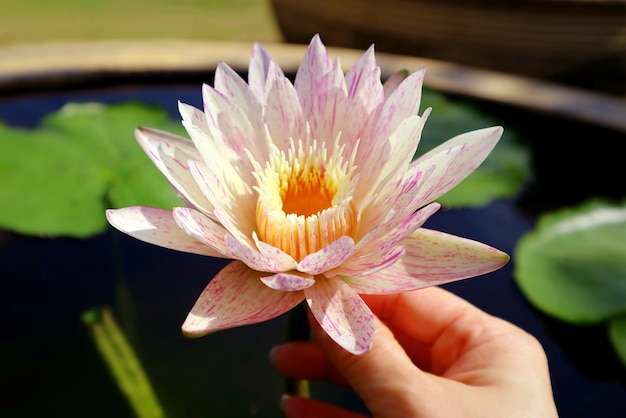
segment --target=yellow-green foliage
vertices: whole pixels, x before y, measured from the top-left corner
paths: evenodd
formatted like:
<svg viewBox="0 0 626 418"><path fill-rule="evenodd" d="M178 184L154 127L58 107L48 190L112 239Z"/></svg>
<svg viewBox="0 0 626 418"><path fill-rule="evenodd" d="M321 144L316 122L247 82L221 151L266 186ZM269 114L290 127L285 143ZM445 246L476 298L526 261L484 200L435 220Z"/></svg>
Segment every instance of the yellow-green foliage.
<svg viewBox="0 0 626 418"><path fill-rule="evenodd" d="M71 40L118 39L188 39L262 41L274 41L280 38L268 0L62 0L0 0L0 43Z"/></svg>

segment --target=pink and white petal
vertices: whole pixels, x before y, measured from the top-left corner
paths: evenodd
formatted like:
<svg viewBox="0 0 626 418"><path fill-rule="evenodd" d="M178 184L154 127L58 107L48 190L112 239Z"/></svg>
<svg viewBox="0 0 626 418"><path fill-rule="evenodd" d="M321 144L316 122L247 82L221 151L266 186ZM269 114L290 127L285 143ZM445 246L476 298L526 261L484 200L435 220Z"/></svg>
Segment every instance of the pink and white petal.
<svg viewBox="0 0 626 418"><path fill-rule="evenodd" d="M219 62L216 69L214 83L214 89L223 94L244 112L247 116L253 128L256 132L262 132L263 127L262 116L262 107L258 98L251 90L243 78L229 66L223 62Z"/></svg>
<svg viewBox="0 0 626 418"><path fill-rule="evenodd" d="M327 246L316 252L308 255L298 263L297 268L298 271L314 275L321 274L338 266L344 262L354 251L354 242L352 238L348 236L342 236Z"/></svg>
<svg viewBox="0 0 626 418"><path fill-rule="evenodd" d="M350 263L345 263L338 268L324 273L324 276L329 277L355 277L368 276L380 270L388 268L389 266L393 264L405 254L405 249L401 244L381 252L368 254L357 259L352 258Z"/></svg>
<svg viewBox="0 0 626 418"><path fill-rule="evenodd" d="M383 231L390 231L374 238L368 245L364 246L362 251L368 251L368 247L372 249L376 249L383 251L390 247L395 245L419 228L434 214L440 209L441 205L437 202L433 202L419 209L405 218L398 217L394 217L383 223Z"/></svg>
<svg viewBox="0 0 626 418"><path fill-rule="evenodd" d="M428 218L434 214L440 208L440 204L436 203L432 203L417 211L402 221L397 221L395 216L391 218L392 222L382 223L380 227L374 230L360 241L356 251L341 265L329 273L334 275L361 276L380 269L389 264L391 259L399 257L397 247L403 247L401 242L424 224Z"/></svg>
<svg viewBox="0 0 626 418"><path fill-rule="evenodd" d="M171 212L163 209L135 206L118 209L110 209L106 211L106 216L110 224L119 230L135 238L148 243L179 251L215 257L223 257L223 255L185 233L176 223Z"/></svg>
<svg viewBox="0 0 626 418"><path fill-rule="evenodd" d="M188 206L196 208L208 216L211 216L214 209L213 205L201 191L190 172L188 164L192 157L180 148L168 146L167 144L153 142L151 141L148 146L150 147L150 152L158 157L161 162L163 174L182 197L184 201L188 203Z"/></svg>
<svg viewBox="0 0 626 418"><path fill-rule="evenodd" d="M345 78L338 59L331 61L327 52L317 35L312 40L303 58L295 78L294 84L301 106L304 119L309 123L313 139L329 141L334 139L344 127L343 123L347 104L347 90L345 84Z"/></svg>
<svg viewBox="0 0 626 418"><path fill-rule="evenodd" d="M256 228L256 222L254 214L256 213L256 198L253 191L248 184L243 183L237 175L229 171L223 172L216 172L208 166L197 161L190 161L189 166L192 175L205 196L214 204L213 215L234 237L248 245L252 245L251 235Z"/></svg>
<svg viewBox="0 0 626 418"><path fill-rule="evenodd" d="M387 100L391 94L408 76L410 74L408 70L405 69L397 71L387 78L383 85L384 98Z"/></svg>
<svg viewBox="0 0 626 418"><path fill-rule="evenodd" d="M375 114L384 101L383 89L380 79L380 69L376 64L373 45L346 74L347 103L345 113L343 117L344 125L341 129L341 138L345 148L343 156L347 160L351 157L356 147L364 137L368 137L368 133Z"/></svg>
<svg viewBox="0 0 626 418"><path fill-rule="evenodd" d="M380 78L380 69L377 65L374 53L374 46L372 45L350 69L345 76L348 102L350 107L355 106L363 107L367 114L371 113L384 99L383 87Z"/></svg>
<svg viewBox="0 0 626 418"><path fill-rule="evenodd" d="M313 315L324 331L339 345L353 354L362 354L370 350L373 342L375 327L374 315L358 294L343 280L336 278L317 277L315 285L304 290L307 302Z"/></svg>
<svg viewBox="0 0 626 418"><path fill-rule="evenodd" d="M401 243L405 246L405 254L395 263L386 268L367 276L345 278L346 282L357 292L361 294L384 294L405 292L438 285L485 274L498 269L507 263L509 259L508 255L498 250L479 242L436 231L420 228Z"/></svg>
<svg viewBox="0 0 626 418"><path fill-rule="evenodd" d="M182 123L191 138L195 147L200 155L200 158L194 158L194 160L202 160L206 164L212 167L219 167L223 170L232 170L234 163L241 157L235 155L233 151L216 141L209 129L206 116L204 112L189 105L179 102L179 110L183 119Z"/></svg>
<svg viewBox="0 0 626 418"><path fill-rule="evenodd" d="M198 149L199 152L197 141L200 137L204 140L211 137L209 131L205 115L203 111L192 106L179 101L178 105L178 109L181 116L183 124L189 133L188 127L193 127L197 132L196 139L190 134L194 148Z"/></svg>
<svg viewBox="0 0 626 418"><path fill-rule="evenodd" d="M433 230L421 228L402 241L406 249L406 255L401 259L408 272L414 277L430 282L434 281L438 284L484 274L498 269L505 265L510 258L508 254L480 242Z"/></svg>
<svg viewBox="0 0 626 418"><path fill-rule="evenodd" d="M381 190L376 199L364 213L359 223L359 230L356 236L357 245L362 246L367 239L374 231L376 236L380 235L380 230L386 231L382 227L389 224L394 219L400 221L408 217L411 213L415 211L415 207L410 205L417 191L424 173L421 171L414 171L410 177L406 177L396 185L391 185L387 189Z"/></svg>
<svg viewBox="0 0 626 418"><path fill-rule="evenodd" d="M327 51L321 41L319 35L315 35L312 39L302 59L294 80L294 86L300 98L308 99L312 94L318 90L316 87L331 69L331 61Z"/></svg>
<svg viewBox="0 0 626 418"><path fill-rule="evenodd" d="M348 121L345 119L347 106L347 95L343 73L338 61L339 60L335 60L329 72L320 79L319 83L311 87L311 90L305 93L298 91L299 99L302 109L304 119L309 123L312 139L331 141L336 138L339 133L351 128L354 121Z"/></svg>
<svg viewBox="0 0 626 418"><path fill-rule="evenodd" d="M394 132L402 121L411 116L418 114L421 100L423 82L426 69L421 69L411 74L396 87L385 102L378 117L378 123L376 127L373 131L374 138L386 138Z"/></svg>
<svg viewBox="0 0 626 418"><path fill-rule="evenodd" d="M276 260L286 269L295 269L297 266L297 262L293 258L293 257L282 250L258 239L256 232L253 232L252 236L255 244L260 253L266 257L271 258Z"/></svg>
<svg viewBox="0 0 626 418"><path fill-rule="evenodd" d="M299 99L296 91L289 79L284 76L276 64L271 63L269 70L270 77L268 79L267 94L264 112L264 119L273 142L280 150L288 150L290 143L290 137L296 141L305 137L305 124Z"/></svg>
<svg viewBox="0 0 626 418"><path fill-rule="evenodd" d="M359 294L389 294L406 292L430 286L423 281L418 280L408 274L404 265L401 260L396 260L394 263L381 270L376 271L369 275L365 276L342 276L346 283L350 286Z"/></svg>
<svg viewBox="0 0 626 418"><path fill-rule="evenodd" d="M190 156L191 159L199 159L200 155L192 141L186 138L167 132L147 127L139 127L135 129L135 138L139 144L157 166L158 167L160 163L158 156L150 154L149 142L154 142L166 144L169 147L173 147L178 148Z"/></svg>
<svg viewBox="0 0 626 418"><path fill-rule="evenodd" d="M369 123L367 129L362 132L361 142L355 162L358 167L370 167L373 160L377 160L379 165L391 154L387 140L403 121L409 117L418 114L421 96L421 91L425 70L421 70L411 74L398 85L384 102L372 112L372 119Z"/></svg>
<svg viewBox="0 0 626 418"><path fill-rule="evenodd" d="M235 258L233 254L227 248L224 237L230 234L226 229L203 214L191 208L178 207L173 209L173 217L178 226L189 235L199 241L212 248L224 258Z"/></svg>
<svg viewBox="0 0 626 418"><path fill-rule="evenodd" d="M270 272L275 273L288 271L293 269L291 263L287 264L284 259L273 258L264 255L250 245L235 238L230 234L225 237L226 246L235 258L240 260L253 270L264 272Z"/></svg>
<svg viewBox="0 0 626 418"><path fill-rule="evenodd" d="M313 276L298 272L287 272L285 273L280 273L270 276L262 277L260 280L267 286L272 289L282 291L300 291L312 286L315 282Z"/></svg>
<svg viewBox="0 0 626 418"><path fill-rule="evenodd" d="M248 72L248 83L252 92L256 95L261 104L265 103L266 92L265 92L268 69L270 64L273 60L269 54L260 43L255 43L253 47Z"/></svg>
<svg viewBox="0 0 626 418"><path fill-rule="evenodd" d="M375 193L384 195L388 193L396 194L395 186L402 180L414 154L417 149L426 118L413 115L401 122L394 133L387 139L380 139L381 144L363 165L356 162L357 166L365 167L369 169L360 171L361 178L354 195L355 202L362 201L368 194ZM379 210L385 211L389 209L378 205Z"/></svg>
<svg viewBox="0 0 626 418"><path fill-rule="evenodd" d="M214 331L261 322L275 318L293 308L305 299L302 292L285 292L274 290L262 283L260 279L264 274L251 270L239 261L234 261L222 269L208 284L192 308L182 326L183 333L190 337L198 337Z"/></svg>
<svg viewBox="0 0 626 418"><path fill-rule="evenodd" d="M415 208L436 199L451 189L463 180L477 168L484 161L500 139L503 131L501 127L493 127L466 133L458 136L437 147L413 162L410 167L407 176L416 171L423 171L428 172L422 181L419 192L415 195L410 206Z"/></svg>
<svg viewBox="0 0 626 418"><path fill-rule="evenodd" d="M254 169L246 155L247 150L258 161L263 156L268 154L268 149L264 146L266 142L260 140L247 115L233 100L208 85L203 85L203 94L204 107L209 131L217 146L222 146L227 148L233 164L238 164L245 168L241 174L246 182L252 182L252 174L244 174Z"/></svg>

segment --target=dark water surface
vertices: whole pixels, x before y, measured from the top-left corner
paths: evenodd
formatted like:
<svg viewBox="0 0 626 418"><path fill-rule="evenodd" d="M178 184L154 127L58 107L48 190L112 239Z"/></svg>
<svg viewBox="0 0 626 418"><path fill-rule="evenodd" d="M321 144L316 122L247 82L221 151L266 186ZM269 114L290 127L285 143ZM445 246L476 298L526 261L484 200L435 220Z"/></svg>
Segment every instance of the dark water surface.
<svg viewBox="0 0 626 418"><path fill-rule="evenodd" d="M110 377L80 319L81 313L90 308L110 304L138 354L169 417L280 417L278 404L282 391L282 380L269 364L268 350L284 340L285 316L265 323L220 332L191 341L181 336L180 325L203 287L227 261L175 252L142 243L110 229L102 235L89 239L44 239L0 233L0 276L4 288L0 295L1 330L0 335L0 417L131 417L132 413ZM488 312L511 321L536 336L543 344L549 358L557 404L562 417L622 417L626 406L626 374L609 345L603 328L586 328L567 325L546 317L531 307L516 287L512 277L514 258L505 268L491 274L445 286ZM160 105L176 116L177 99L200 107L200 91L197 85L162 87L131 87L0 98L0 120L9 125L32 127L46 114L57 110L68 101L99 101L108 103L133 98ZM533 221L521 209L517 199L495 202L482 209L441 210L425 226L485 242L511 254L518 239L533 226ZM351 406L358 405L348 391L314 385L315 394Z"/></svg>

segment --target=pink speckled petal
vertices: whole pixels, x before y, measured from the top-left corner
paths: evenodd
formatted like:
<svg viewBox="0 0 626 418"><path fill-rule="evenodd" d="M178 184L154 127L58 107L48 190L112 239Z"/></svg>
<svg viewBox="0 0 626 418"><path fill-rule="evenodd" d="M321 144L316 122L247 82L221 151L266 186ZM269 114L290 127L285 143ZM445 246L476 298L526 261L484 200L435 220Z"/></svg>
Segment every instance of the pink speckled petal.
<svg viewBox="0 0 626 418"><path fill-rule="evenodd" d="M421 99L422 86L426 69L421 69L411 74L398 85L391 93L382 108L379 117L379 123L374 130L375 136L383 138L387 137L394 132L402 121L411 116L417 115L419 110Z"/></svg>
<svg viewBox="0 0 626 418"><path fill-rule="evenodd" d="M118 209L110 209L106 211L106 216L110 224L119 230L133 237L148 243L175 250L191 253L216 257L223 257L223 255L199 241L193 238L180 229L173 218L172 212L161 209L135 206Z"/></svg>
<svg viewBox="0 0 626 418"><path fill-rule="evenodd" d="M326 49L322 43L319 35L315 35L312 39L302 59L294 81L294 85L300 98L304 98L308 99L311 93L317 91L315 87L320 83L323 78L331 69L331 61Z"/></svg>
<svg viewBox="0 0 626 418"><path fill-rule="evenodd" d="M384 101L383 87L380 78L380 68L377 66L373 46L371 46L347 73L345 77L347 90L347 95L349 106L358 106L364 109L365 114L369 114L375 108Z"/></svg>
<svg viewBox="0 0 626 418"><path fill-rule="evenodd" d="M298 263L297 270L303 272L313 275L321 274L336 267L342 263L351 255L354 250L354 242L352 238L348 236L342 236L329 245L314 253L308 255Z"/></svg>
<svg viewBox="0 0 626 418"><path fill-rule="evenodd" d="M421 180L424 175L423 171L414 171L410 177L405 178L396 185L392 185L380 191L375 203L369 210L364 213L359 224L359 230L355 240L362 246L362 242L375 231L378 236L382 226L390 223L395 218L399 223L417 209L413 206L410 206L421 182Z"/></svg>
<svg viewBox="0 0 626 418"><path fill-rule="evenodd" d="M398 245L375 254L371 254L366 260L358 260L358 263L351 263L341 267L341 269L336 269L325 273L325 277L355 277L368 276L380 270L386 269L393 264L405 254L405 249L403 245Z"/></svg>
<svg viewBox="0 0 626 418"><path fill-rule="evenodd" d="M383 200L387 194L396 194L398 185L402 180L420 141L422 131L429 112L428 110L423 117L413 115L401 121L394 132L384 140L379 140L377 145L370 149L371 154L368 159L359 163L371 169L360 171L361 178L354 195L355 201L361 201L373 193L377 193ZM388 208L383 205L377 205L372 209L377 212L387 212ZM364 154L359 154L361 159ZM356 163L357 167L361 165Z"/></svg>
<svg viewBox="0 0 626 418"><path fill-rule="evenodd" d="M180 149L190 156L191 159L199 159L200 155L192 141L186 138L167 132L147 127L140 127L135 130L135 137L138 143L158 167L160 162L157 156L150 154L149 142L157 142L165 144L171 147L175 147Z"/></svg>
<svg viewBox="0 0 626 418"><path fill-rule="evenodd" d="M191 155L187 154L184 150L159 142L150 141L148 145L151 155L155 155L160 161L162 166L161 170L171 184L179 193L188 206L196 208L204 213L208 216L211 216L214 208L212 204L202 192L195 181L189 169L188 163L191 159Z"/></svg>
<svg viewBox="0 0 626 418"><path fill-rule="evenodd" d="M261 103L257 97L249 87L249 86L242 77L224 62L219 62L216 69L214 83L214 89L223 94L245 113L253 128L257 132L262 132L263 126L262 115L263 115Z"/></svg>
<svg viewBox="0 0 626 418"><path fill-rule="evenodd" d="M295 78L294 85L300 101L304 119L309 123L312 139L329 141L335 138L344 127L344 121L347 104L347 93L344 75L338 60L331 61L325 48L317 35L311 42L301 63Z"/></svg>
<svg viewBox="0 0 626 418"><path fill-rule="evenodd" d="M260 253L264 256L275 260L286 269L295 269L297 266L297 262L291 256L280 249L264 242L258 239L256 232L253 232L253 239L256 246Z"/></svg>
<svg viewBox="0 0 626 418"><path fill-rule="evenodd" d="M347 279L349 283L359 293L365 294L392 293L403 292L446 283L485 274L501 268L509 261L509 255L482 243L442 232L421 228L402 241L406 252L397 262L388 268L377 272L369 276Z"/></svg>
<svg viewBox="0 0 626 418"><path fill-rule="evenodd" d="M349 159L356 147L363 138L372 138L369 134L371 128L376 119L375 114L384 101L383 89L380 78L380 69L377 65L374 54L374 48L372 45L347 73L345 79L347 95L347 102L343 119L344 125L341 129L341 139L345 147L344 158ZM377 142L381 142L381 138L376 138Z"/></svg>
<svg viewBox="0 0 626 418"><path fill-rule="evenodd" d="M209 129L207 119L204 112L189 105L179 102L179 110L183 119L182 123L192 140L201 157L193 160L202 162L219 172L225 172L228 177L239 176L245 176L246 170L237 172L234 167L234 162L238 161L241 157L236 155L233 150L224 145L224 143L216 141ZM248 171L248 176L252 178L251 174Z"/></svg>
<svg viewBox="0 0 626 418"><path fill-rule="evenodd" d="M418 228L441 207L439 203L433 203L412 214L401 222L394 217L382 224L370 234L366 235L359 243L358 248L344 263L326 274L327 276L334 275L360 276L370 274L383 268L398 259L401 255L403 246L401 242Z"/></svg>
<svg viewBox="0 0 626 418"><path fill-rule="evenodd" d="M194 187L187 182L183 172L184 168L174 173L165 161L160 157L158 149L162 147L167 150L168 155L172 156L176 153L181 160L186 166L186 160L200 158L200 154L190 140L179 136L151 128L141 127L135 130L135 136L139 144L156 166L166 177L180 198L189 206L197 207L208 213L212 210L212 205L198 193L197 187Z"/></svg>
<svg viewBox="0 0 626 418"><path fill-rule="evenodd" d="M244 172L254 170L246 154L246 149L257 160L268 153L266 141L260 140L248 116L236 102L219 91L205 84L203 88L203 99L208 128L213 139L218 146L224 146L231 151L230 155L233 159L232 163L240 165L245 169L239 174L248 182L253 182L253 175L244 176ZM255 106L249 103L248 107ZM262 130L257 133L262 134Z"/></svg>
<svg viewBox="0 0 626 418"><path fill-rule="evenodd" d="M244 183L230 171L220 172L209 166L197 161L189 161L189 167L191 173L202 192L214 205L213 215L235 238L252 246L251 234L256 228L256 223L254 217L249 215L255 213L256 205L255 193L248 184Z"/></svg>
<svg viewBox="0 0 626 418"><path fill-rule="evenodd" d="M268 70L270 76L267 81L267 96L264 111L264 119L273 142L280 150L288 150L291 138L297 141L305 137L305 124L299 99L296 91L289 79L284 76L275 63L271 63Z"/></svg>
<svg viewBox="0 0 626 418"><path fill-rule="evenodd" d="M462 181L470 174L484 161L500 139L503 131L502 127L492 127L462 134L447 141L416 160L412 163L407 175L414 171L424 171L426 174L423 179L419 189L410 205L412 207L419 207L438 198Z"/></svg>
<svg viewBox="0 0 626 418"><path fill-rule="evenodd" d="M260 43L255 43L253 47L248 73L248 83L252 92L254 93L261 103L264 103L266 95L265 91L266 85L266 81L268 77L268 68L273 60L269 54Z"/></svg>
<svg viewBox="0 0 626 418"><path fill-rule="evenodd" d="M402 242L406 249L406 255L402 261L411 275L428 281L437 280L436 284L462 279L488 273L504 266L510 258L508 254L480 242L433 230L421 228L414 232Z"/></svg>
<svg viewBox="0 0 626 418"><path fill-rule="evenodd" d="M272 319L288 311L298 305L304 298L303 292L284 292L271 289L259 280L263 274L250 269L240 262L236 261L227 265L211 280L194 305L183 324L182 329L184 334L191 337L197 337L208 334L213 331L261 322Z"/></svg>
<svg viewBox="0 0 626 418"><path fill-rule="evenodd" d="M225 236L226 245L229 250L235 257L243 262L252 269L264 272L282 272L294 269L293 264L283 258L275 258L267 256L263 254L245 242L238 240L230 235Z"/></svg>
<svg viewBox="0 0 626 418"><path fill-rule="evenodd" d="M262 282L271 289L283 291L300 291L312 286L315 282L312 276L297 272L290 272L286 273L279 273L274 275L260 278Z"/></svg>
<svg viewBox="0 0 626 418"><path fill-rule="evenodd" d="M410 74L408 70L404 69L395 72L391 76L387 78L383 85L383 89L385 100L387 100L391 94L408 76Z"/></svg>
<svg viewBox="0 0 626 418"><path fill-rule="evenodd" d="M173 209L173 216L177 225L189 235L208 246L212 248L219 253L225 258L235 258L233 254L227 248L224 237L230 234L226 229L203 214L191 208L180 207Z"/></svg>
<svg viewBox="0 0 626 418"><path fill-rule="evenodd" d="M374 315L361 298L350 286L341 279L333 278L317 277L315 285L304 290L307 302L313 315L324 331L339 345L353 354L363 354L371 348L373 342L375 327Z"/></svg>
<svg viewBox="0 0 626 418"><path fill-rule="evenodd" d="M423 281L417 280L407 273L401 258L385 268L366 276L357 277L355 276L343 276L344 280L359 294L389 294L406 292L430 286Z"/></svg>

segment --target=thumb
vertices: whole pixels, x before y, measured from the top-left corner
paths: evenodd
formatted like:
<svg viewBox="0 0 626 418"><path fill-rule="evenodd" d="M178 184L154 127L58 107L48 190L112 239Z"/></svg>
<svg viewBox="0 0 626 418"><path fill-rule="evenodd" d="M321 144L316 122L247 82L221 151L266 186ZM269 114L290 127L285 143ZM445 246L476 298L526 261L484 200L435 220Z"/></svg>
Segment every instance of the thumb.
<svg viewBox="0 0 626 418"><path fill-rule="evenodd" d="M370 411L376 416L384 416L392 411L395 416L404 416L399 409L406 407L409 414L414 414L417 409L415 405L406 405L408 399L415 397L406 395L423 385L429 376L416 367L394 336L391 330L377 318L373 345L369 351L360 355L355 355L345 350L338 345L323 331L314 318L310 315L311 328L316 340L335 367L344 377L348 383L364 402Z"/></svg>

